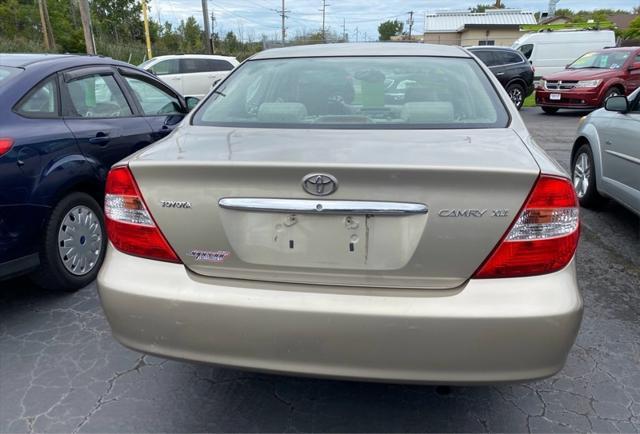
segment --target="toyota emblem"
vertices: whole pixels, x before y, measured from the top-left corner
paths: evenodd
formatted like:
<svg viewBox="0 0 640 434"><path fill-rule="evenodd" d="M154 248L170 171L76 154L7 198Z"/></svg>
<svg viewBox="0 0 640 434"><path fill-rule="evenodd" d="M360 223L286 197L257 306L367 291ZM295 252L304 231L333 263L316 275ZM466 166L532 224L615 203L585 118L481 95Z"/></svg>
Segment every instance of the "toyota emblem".
<svg viewBox="0 0 640 434"><path fill-rule="evenodd" d="M305 176L302 180L302 188L308 193L317 196L326 196L335 192L338 188L338 183L335 177L329 174L313 173Z"/></svg>

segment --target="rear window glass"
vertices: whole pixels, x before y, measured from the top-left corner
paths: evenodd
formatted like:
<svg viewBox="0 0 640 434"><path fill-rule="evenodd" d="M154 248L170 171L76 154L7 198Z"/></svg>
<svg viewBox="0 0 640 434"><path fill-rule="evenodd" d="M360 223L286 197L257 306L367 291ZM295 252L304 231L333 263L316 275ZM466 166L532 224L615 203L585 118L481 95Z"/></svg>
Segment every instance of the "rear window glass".
<svg viewBox="0 0 640 434"><path fill-rule="evenodd" d="M10 77L12 77L16 75L23 70L18 68L0 66L0 86L8 82Z"/></svg>
<svg viewBox="0 0 640 434"><path fill-rule="evenodd" d="M324 128L478 128L505 127L508 122L508 114L486 76L475 60L462 58L416 57L338 57L334 58L304 58L260 60L246 62L213 92L194 116L193 123L199 125L259 127Z"/></svg>

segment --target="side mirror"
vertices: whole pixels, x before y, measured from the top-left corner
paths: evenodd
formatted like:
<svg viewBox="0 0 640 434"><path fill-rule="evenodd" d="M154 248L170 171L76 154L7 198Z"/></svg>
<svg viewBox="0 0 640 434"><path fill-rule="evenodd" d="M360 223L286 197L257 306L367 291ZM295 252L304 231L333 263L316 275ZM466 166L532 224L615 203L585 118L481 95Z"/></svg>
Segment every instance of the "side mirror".
<svg viewBox="0 0 640 434"><path fill-rule="evenodd" d="M611 96L606 100L605 104L605 108L607 111L611 111L623 113L627 113L629 110L629 102L625 96Z"/></svg>
<svg viewBox="0 0 640 434"><path fill-rule="evenodd" d="M629 66L628 70L631 71L632 71L640 69L640 62L634 62L633 64Z"/></svg>
<svg viewBox="0 0 640 434"><path fill-rule="evenodd" d="M211 87L212 89L223 79L217 78L219 79L214 80Z"/></svg>
<svg viewBox="0 0 640 434"><path fill-rule="evenodd" d="M190 96L189 96L185 98L185 100L187 107L188 111L190 111L197 106L197 105L200 101L198 98Z"/></svg>

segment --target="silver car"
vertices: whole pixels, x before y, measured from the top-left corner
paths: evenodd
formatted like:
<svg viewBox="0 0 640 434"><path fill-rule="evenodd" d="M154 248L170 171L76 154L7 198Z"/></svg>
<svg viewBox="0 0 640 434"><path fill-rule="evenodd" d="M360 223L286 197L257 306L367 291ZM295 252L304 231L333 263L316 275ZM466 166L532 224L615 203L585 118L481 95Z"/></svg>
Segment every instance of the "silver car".
<svg viewBox="0 0 640 434"><path fill-rule="evenodd" d="M596 207L602 203L604 197L612 198L640 216L640 88L627 97L615 96L608 99L605 104L605 108L593 112L580 121L577 136L572 152L572 169L574 186L581 204L586 207Z"/></svg>
<svg viewBox="0 0 640 434"><path fill-rule="evenodd" d="M106 222L110 243L98 280L100 298L115 337L126 346L142 352L172 358L280 373L378 381L469 384L521 381L551 376L562 368L579 329L583 303L577 286L574 257L579 235L579 206L569 176L535 144L511 101L491 72L462 48L398 43L302 46L261 52L241 65L216 87L170 136L114 166L108 177L105 201ZM404 85L389 90L390 79Z"/></svg>

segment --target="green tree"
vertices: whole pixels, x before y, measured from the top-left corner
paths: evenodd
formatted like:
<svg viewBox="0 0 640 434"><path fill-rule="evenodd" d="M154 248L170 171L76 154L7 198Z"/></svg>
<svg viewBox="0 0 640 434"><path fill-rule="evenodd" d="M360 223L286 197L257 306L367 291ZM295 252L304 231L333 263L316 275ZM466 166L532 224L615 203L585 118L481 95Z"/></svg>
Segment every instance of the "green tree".
<svg viewBox="0 0 640 434"><path fill-rule="evenodd" d="M203 48L202 39L202 29L194 17L190 16L186 21L181 21L178 31L182 36L182 44L181 48L184 53L192 53L201 52Z"/></svg>
<svg viewBox="0 0 640 434"><path fill-rule="evenodd" d="M629 39L633 39L640 38L640 17L638 17L631 21L631 22L628 29L623 34L624 38Z"/></svg>
<svg viewBox="0 0 640 434"><path fill-rule="evenodd" d="M223 39L223 44L225 52L230 53L236 52L240 48L240 44L236 36L233 31L229 31L225 36L224 41Z"/></svg>
<svg viewBox="0 0 640 434"><path fill-rule="evenodd" d="M380 41L386 41L390 40L392 36L396 36L402 34L403 28L403 22L396 20L389 20L382 23L378 26L379 38Z"/></svg>
<svg viewBox="0 0 640 434"><path fill-rule="evenodd" d="M505 4L501 2L499 6L496 6L496 4L478 4L474 7L468 10L472 13L483 13L488 9L502 9L507 8Z"/></svg>

